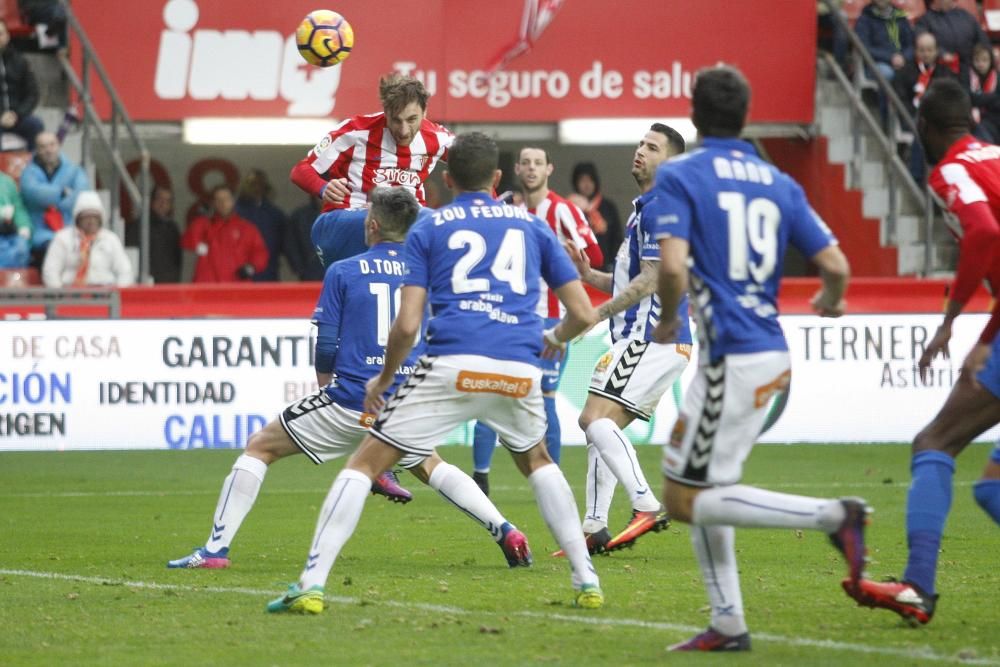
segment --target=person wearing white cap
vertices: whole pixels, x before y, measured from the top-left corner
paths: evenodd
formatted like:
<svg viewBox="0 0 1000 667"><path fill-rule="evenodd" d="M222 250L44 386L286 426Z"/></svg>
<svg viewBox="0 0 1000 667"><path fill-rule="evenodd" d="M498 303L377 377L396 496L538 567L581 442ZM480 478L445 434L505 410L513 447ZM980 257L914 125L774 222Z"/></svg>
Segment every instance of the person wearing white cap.
<svg viewBox="0 0 1000 667"><path fill-rule="evenodd" d="M73 210L74 226L64 228L55 234L44 259L42 276L45 287L61 287L104 285L127 286L134 284L133 269L119 237L104 227L106 220L106 212L99 195L94 191L83 191L78 194Z"/></svg>

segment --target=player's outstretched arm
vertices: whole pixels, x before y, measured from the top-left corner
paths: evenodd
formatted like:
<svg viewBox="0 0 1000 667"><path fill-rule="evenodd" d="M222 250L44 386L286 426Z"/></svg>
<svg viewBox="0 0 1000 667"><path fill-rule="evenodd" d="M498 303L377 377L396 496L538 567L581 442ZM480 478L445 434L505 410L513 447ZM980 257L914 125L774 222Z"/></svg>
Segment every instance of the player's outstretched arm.
<svg viewBox="0 0 1000 667"><path fill-rule="evenodd" d="M844 313L846 306L845 296L850 273L848 260L838 245L828 245L813 256L811 260L819 268L822 287L813 298L811 302L814 311L822 317L838 317Z"/></svg>
<svg viewBox="0 0 1000 667"><path fill-rule="evenodd" d="M661 303L662 318L653 333L653 340L662 344L672 342L681 323L676 315L682 299L688 288L688 273L687 262L689 254L689 244L687 240L676 237L659 238L660 256L657 292Z"/></svg>
<svg viewBox="0 0 1000 667"><path fill-rule="evenodd" d="M653 260L642 260L640 264L640 273L635 276L623 290L612 299L602 304L598 309L598 316L602 321L628 309L656 291L659 271L658 262Z"/></svg>
<svg viewBox="0 0 1000 667"><path fill-rule="evenodd" d="M383 393L392 385L397 371L406 359L414 346L423 318L427 295L426 288L405 284L402 288L400 309L389 331L385 355L385 363L380 373L366 383L365 410L376 414L385 404Z"/></svg>
<svg viewBox="0 0 1000 667"><path fill-rule="evenodd" d="M613 290L613 275L605 272L594 269L588 256L572 241L564 241L563 246L577 270L583 282L599 290L610 294Z"/></svg>
<svg viewBox="0 0 1000 667"><path fill-rule="evenodd" d="M580 280L573 280L555 289L558 298L566 308L566 316L553 328L544 332L545 341L547 352L561 352L567 342L583 333L592 327L598 322L597 311L592 305L587 294Z"/></svg>

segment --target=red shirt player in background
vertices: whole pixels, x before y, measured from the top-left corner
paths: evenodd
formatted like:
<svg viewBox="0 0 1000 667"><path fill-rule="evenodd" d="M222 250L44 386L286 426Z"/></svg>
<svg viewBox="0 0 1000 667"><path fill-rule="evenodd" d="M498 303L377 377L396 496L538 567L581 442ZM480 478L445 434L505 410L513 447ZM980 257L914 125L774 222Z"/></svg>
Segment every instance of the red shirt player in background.
<svg viewBox="0 0 1000 667"><path fill-rule="evenodd" d="M416 79L390 73L380 80L379 93L383 108L383 112L355 116L343 121L323 138L290 172L291 181L308 193L322 199L322 211L312 227L311 239L325 268L336 261L365 251L364 228L369 192L377 186L403 187L409 189L421 205L425 206L424 182L439 160L446 160L447 149L454 137L451 132L426 118L427 103L430 96L423 84Z"/></svg>
<svg viewBox="0 0 1000 667"><path fill-rule="evenodd" d="M529 211L545 221L554 232L561 243L569 242L584 252L595 269L603 266L604 258L597 240L582 211L573 204L549 189L548 182L555 168L544 149L533 147L523 147L520 152L514 171L520 182L525 205ZM561 444L561 429L556 408L556 393L568 359L568 352L560 359L539 359L543 373L542 384L543 398L547 417L546 448L553 461L559 463ZM488 495L488 476L497 435L484 424L476 422L473 439L474 479ZM565 312L555 294L543 282L541 286L538 313L544 320L546 330L556 325Z"/></svg>
<svg viewBox="0 0 1000 667"><path fill-rule="evenodd" d="M998 302L984 331L963 364L961 374L942 409L913 441L911 466L912 480L907 501L906 523L909 553L906 569L900 582L880 583L862 579L856 590L845 584L845 590L862 605L890 609L912 622L927 623L932 619L937 598L935 580L942 533L951 503L954 460L975 437L1000 422L1000 336L1000 306ZM944 320L919 361L922 378L938 352L947 357L952 323L985 277L996 296L1000 281L1000 147L980 142L970 134L970 100L967 91L954 79L935 80L922 99L918 117L918 131L927 156L937 164L930 177L930 184L957 217L962 227L959 261ZM975 500L1000 525L1000 446L994 450L981 478L974 486Z"/></svg>

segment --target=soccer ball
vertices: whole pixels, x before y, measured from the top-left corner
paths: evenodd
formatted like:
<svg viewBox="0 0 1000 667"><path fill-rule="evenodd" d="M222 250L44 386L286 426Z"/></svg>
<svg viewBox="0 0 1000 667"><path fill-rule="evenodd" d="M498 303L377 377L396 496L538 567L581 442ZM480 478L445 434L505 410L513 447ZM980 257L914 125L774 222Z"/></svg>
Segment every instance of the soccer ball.
<svg viewBox="0 0 1000 667"><path fill-rule="evenodd" d="M354 34L351 25L338 13L328 10L317 10L308 14L299 25L296 31L296 42L299 53L308 63L322 67L328 67L341 63L350 55L354 42Z"/></svg>

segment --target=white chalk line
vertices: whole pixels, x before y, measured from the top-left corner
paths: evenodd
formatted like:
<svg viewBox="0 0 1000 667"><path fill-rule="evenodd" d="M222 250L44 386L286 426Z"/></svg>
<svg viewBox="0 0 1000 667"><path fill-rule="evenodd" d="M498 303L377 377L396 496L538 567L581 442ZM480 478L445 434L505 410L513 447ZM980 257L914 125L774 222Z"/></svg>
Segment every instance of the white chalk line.
<svg viewBox="0 0 1000 667"><path fill-rule="evenodd" d="M0 493L0 498L77 498L100 497L160 497L183 496L218 496L218 489L207 488L202 490L136 490L114 491L56 491ZM901 482L819 482L815 483L797 482L764 484L762 488L775 489L808 489L812 488L823 489L904 488L909 488L909 481ZM326 493L328 487L311 489L267 489L263 493L275 495L309 495ZM503 492L527 490L528 486L519 486L491 485L491 490ZM971 487L975 481L954 481L953 487ZM422 485L414 484L418 488Z"/></svg>
<svg viewBox="0 0 1000 667"><path fill-rule="evenodd" d="M946 663L998 666L1000 662L987 658L965 658L940 654L927 647L909 649L877 646L803 637L793 637L753 631L753 640L785 645L873 655L881 655ZM0 569L0 575L68 581L103 586L120 586L138 589L247 595L264 598L276 596L276 591L241 587L197 586L138 581L72 574L13 569ZM681 633L698 633L705 627L636 619L603 617L540 612L523 610L502 612L501 616L511 616L589 625L635 627ZM378 600L364 602L371 605L466 616L493 616L498 615L488 611L425 603ZM329 604L357 605L363 602L357 598L327 595L325 599Z"/></svg>

